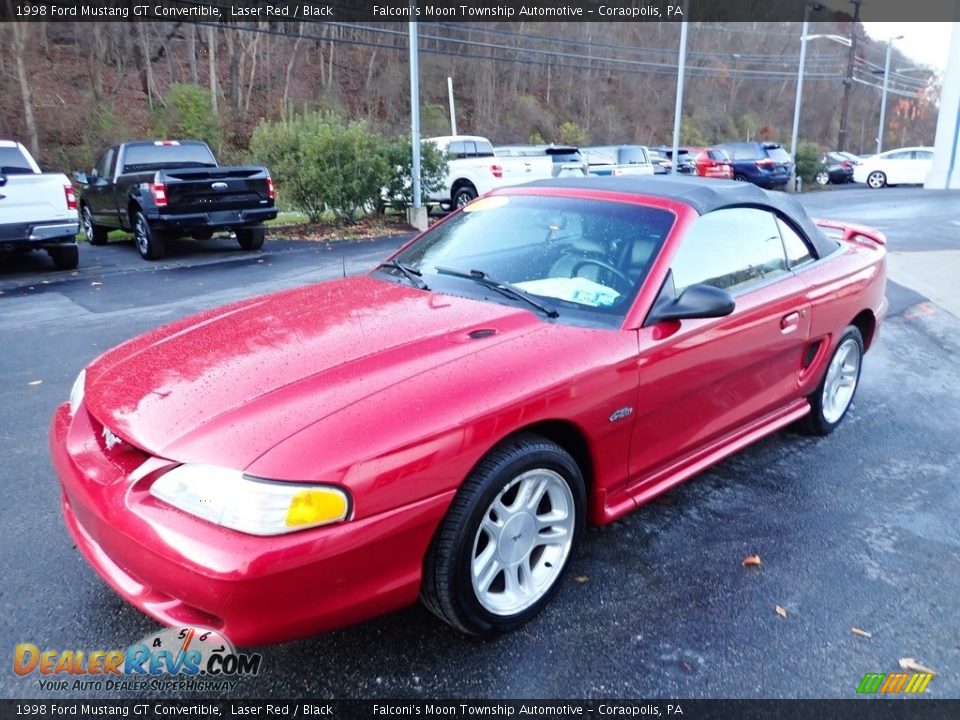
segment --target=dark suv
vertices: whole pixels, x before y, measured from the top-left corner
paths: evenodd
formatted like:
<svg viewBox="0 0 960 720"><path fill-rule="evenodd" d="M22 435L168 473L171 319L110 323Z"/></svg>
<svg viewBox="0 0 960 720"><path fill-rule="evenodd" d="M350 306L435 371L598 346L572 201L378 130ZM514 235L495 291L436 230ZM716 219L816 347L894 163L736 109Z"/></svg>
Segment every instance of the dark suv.
<svg viewBox="0 0 960 720"><path fill-rule="evenodd" d="M768 142L737 142L720 145L729 154L733 162L734 178L740 181L747 181L764 188L781 188L787 185L793 170L793 164L789 155L779 144Z"/></svg>

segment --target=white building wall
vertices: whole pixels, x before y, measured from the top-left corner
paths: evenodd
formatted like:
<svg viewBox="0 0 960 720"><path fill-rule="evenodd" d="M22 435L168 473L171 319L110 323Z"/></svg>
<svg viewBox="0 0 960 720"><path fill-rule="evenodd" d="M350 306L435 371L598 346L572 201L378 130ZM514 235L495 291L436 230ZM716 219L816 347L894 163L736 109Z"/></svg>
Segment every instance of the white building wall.
<svg viewBox="0 0 960 720"><path fill-rule="evenodd" d="M942 90L935 141L935 149L933 165L925 183L926 189L960 189L960 22L954 22L950 50Z"/></svg>

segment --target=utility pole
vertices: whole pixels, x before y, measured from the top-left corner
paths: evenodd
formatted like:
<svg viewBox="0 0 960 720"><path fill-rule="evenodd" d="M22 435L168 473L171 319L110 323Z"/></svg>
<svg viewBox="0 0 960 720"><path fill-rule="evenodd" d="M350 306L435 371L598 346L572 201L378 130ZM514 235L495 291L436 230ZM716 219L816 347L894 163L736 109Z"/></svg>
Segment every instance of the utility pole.
<svg viewBox="0 0 960 720"><path fill-rule="evenodd" d="M848 59L847 73L844 82L844 88L841 109L840 126L837 151L845 150L847 135L847 122L849 103L849 98L853 83L853 78L857 39L857 29L859 18L860 7L862 0L849 0L855 7L852 23L850 49Z"/></svg>

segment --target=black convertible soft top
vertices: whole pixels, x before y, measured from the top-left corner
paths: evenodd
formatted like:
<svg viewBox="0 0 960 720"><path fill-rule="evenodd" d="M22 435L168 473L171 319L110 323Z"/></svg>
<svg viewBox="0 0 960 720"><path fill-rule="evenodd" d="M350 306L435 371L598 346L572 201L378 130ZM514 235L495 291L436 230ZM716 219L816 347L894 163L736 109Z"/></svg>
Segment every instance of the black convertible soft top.
<svg viewBox="0 0 960 720"><path fill-rule="evenodd" d="M768 192L746 182L678 176L618 176L614 177L565 177L526 183L521 187L567 188L646 195L674 200L691 206L701 215L718 209L736 207L757 207L770 209L783 216L807 237L819 258L829 255L838 247L837 242L827 237L808 216L804 208L789 194L782 192Z"/></svg>

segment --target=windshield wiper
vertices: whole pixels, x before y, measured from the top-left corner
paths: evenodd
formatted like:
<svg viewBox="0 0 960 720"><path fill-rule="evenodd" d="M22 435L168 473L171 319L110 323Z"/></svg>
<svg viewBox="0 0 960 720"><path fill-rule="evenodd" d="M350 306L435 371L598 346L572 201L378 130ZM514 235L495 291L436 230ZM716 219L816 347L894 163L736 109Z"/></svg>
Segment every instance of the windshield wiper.
<svg viewBox="0 0 960 720"><path fill-rule="evenodd" d="M401 272L406 279L410 281L413 286L423 290L429 290L428 286L421 278L422 274L421 271L406 265L394 259L383 263L379 267L388 267L393 268Z"/></svg>
<svg viewBox="0 0 960 720"><path fill-rule="evenodd" d="M469 279L497 291L508 297L526 302L550 318L555 318L559 316L558 311L552 307L535 299L528 293L522 289L506 282L496 280L483 271L479 270L462 271L457 269L442 267L436 267L436 273Z"/></svg>

